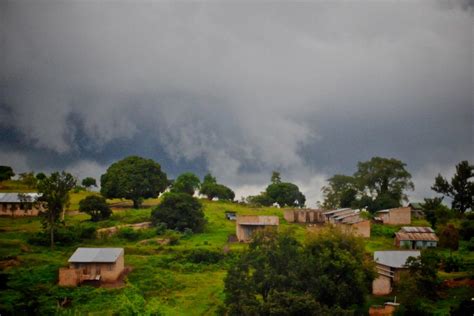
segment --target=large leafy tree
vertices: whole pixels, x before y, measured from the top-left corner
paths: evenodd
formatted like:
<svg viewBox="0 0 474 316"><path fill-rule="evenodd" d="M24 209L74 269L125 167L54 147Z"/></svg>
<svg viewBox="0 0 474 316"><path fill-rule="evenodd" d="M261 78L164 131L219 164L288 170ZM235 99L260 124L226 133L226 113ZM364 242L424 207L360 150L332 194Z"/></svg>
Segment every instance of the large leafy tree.
<svg viewBox="0 0 474 316"><path fill-rule="evenodd" d="M450 182L444 178L439 173L435 180L435 183L431 189L452 199L452 208L462 214L467 210L473 209L474 201L474 181L471 180L474 176L474 166L470 165L468 161L461 161L456 167L456 172Z"/></svg>
<svg viewBox="0 0 474 316"><path fill-rule="evenodd" d="M204 178L200 188L200 193L207 196L208 199L211 200L217 198L220 200L227 200L232 201L235 197L235 193L229 188L224 185L217 183L216 178L209 173Z"/></svg>
<svg viewBox="0 0 474 316"><path fill-rule="evenodd" d="M165 194L160 204L153 209L152 214L152 221L155 226L162 223L166 224L167 228L182 231L186 229L190 229L194 232L201 232L203 229L206 222L204 216L203 210L200 201L189 194L185 193L175 193L171 192Z"/></svg>
<svg viewBox="0 0 474 316"><path fill-rule="evenodd" d="M101 176L101 194L107 198L123 198L133 200L133 208L139 208L144 198L151 198L156 197L168 187L168 182L166 174L161 170L161 166L151 159L147 159L136 156L130 156L119 161L111 165L107 170L105 174Z"/></svg>
<svg viewBox="0 0 474 316"><path fill-rule="evenodd" d="M0 166L0 181L10 180L11 178L15 176L15 174L10 166Z"/></svg>
<svg viewBox="0 0 474 316"><path fill-rule="evenodd" d="M343 207L350 207L354 200L356 199L357 191L356 181L354 177L341 174L337 174L327 180L329 185L323 186L322 190L324 197L323 208L328 209L333 209Z"/></svg>
<svg viewBox="0 0 474 316"><path fill-rule="evenodd" d="M200 179L194 174L190 172L187 172L182 174L177 177L172 185L171 190L171 192L175 192L186 193L192 195L194 195L195 191L199 189L200 187Z"/></svg>
<svg viewBox="0 0 474 316"><path fill-rule="evenodd" d="M62 173L56 172L52 173L49 177L44 178L38 185L38 190L41 195L39 200L45 205L45 210L42 215L44 228L49 232L51 248L54 248L54 233L67 204L69 201L69 192L76 184L76 179L70 174L63 171Z"/></svg>
<svg viewBox="0 0 474 316"><path fill-rule="evenodd" d="M92 221L98 221L109 218L112 212L106 201L104 197L96 195L90 195L83 199L79 203L79 211L90 215Z"/></svg>
<svg viewBox="0 0 474 316"><path fill-rule="evenodd" d="M91 177L87 177L82 180L82 185L88 189L93 186L97 187L96 179Z"/></svg>
<svg viewBox="0 0 474 316"><path fill-rule="evenodd" d="M303 207L305 203L306 199L304 195L300 191L297 185L287 182L281 182L277 183L272 183L267 187L265 192L269 199L275 203L282 207L289 206L294 206Z"/></svg>
<svg viewBox="0 0 474 316"><path fill-rule="evenodd" d="M249 247L231 266L225 279L225 303L229 315L337 315L350 310L355 305L362 305L370 289L371 282L374 277L373 264L366 260L362 241L358 238L335 229L330 229L308 239L307 244L301 244L290 233L278 233L274 231L266 230L256 233Z"/></svg>

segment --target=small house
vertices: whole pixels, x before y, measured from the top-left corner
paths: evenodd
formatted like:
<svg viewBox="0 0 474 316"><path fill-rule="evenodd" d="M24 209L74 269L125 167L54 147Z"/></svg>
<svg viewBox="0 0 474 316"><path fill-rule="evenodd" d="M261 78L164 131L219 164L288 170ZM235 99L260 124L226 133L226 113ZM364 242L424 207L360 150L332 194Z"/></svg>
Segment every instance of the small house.
<svg viewBox="0 0 474 316"><path fill-rule="evenodd" d="M253 233L257 230L269 227L277 228L279 224L279 220L278 216L269 216L247 215L238 215L236 222L236 234L238 241L243 242L247 242L251 240Z"/></svg>
<svg viewBox="0 0 474 316"><path fill-rule="evenodd" d="M411 209L412 217L420 219L425 217L424 211L422 205L422 203L417 202L413 202L408 204L408 207Z"/></svg>
<svg viewBox="0 0 474 316"><path fill-rule="evenodd" d="M434 231L431 227L402 227L399 232L395 233L395 245L400 248L413 249L423 249L433 247L437 247L438 238Z"/></svg>
<svg viewBox="0 0 474 316"><path fill-rule="evenodd" d="M78 248L68 260L69 264L69 268L61 268L59 272L59 286L76 286L81 283L89 281L94 281L102 283L108 283L117 281L124 272L124 248Z"/></svg>
<svg viewBox="0 0 474 316"><path fill-rule="evenodd" d="M383 210L376 212L376 216L384 223L382 224L395 225L410 225L411 223L411 208L409 207L398 207L400 208L395 208Z"/></svg>
<svg viewBox="0 0 474 316"><path fill-rule="evenodd" d="M43 209L40 203L36 203L38 199L41 195L37 193L0 193L0 216L11 216L15 217L30 216L37 216Z"/></svg>
<svg viewBox="0 0 474 316"><path fill-rule="evenodd" d="M343 231L350 232L363 237L368 238L370 237L371 228L371 224L370 220L362 217L360 213L360 210L356 210L348 208L344 208L342 209L334 210L321 213L325 221L326 222L335 225L341 228Z"/></svg>
<svg viewBox="0 0 474 316"><path fill-rule="evenodd" d="M234 221L235 221L237 217L236 212L225 212L225 216L227 220Z"/></svg>
<svg viewBox="0 0 474 316"><path fill-rule="evenodd" d="M403 272L407 270L406 262L409 257L420 257L420 251L412 250L398 250L396 251L374 251L374 260L376 264L377 277L372 284L372 291L374 295L386 295L391 293L394 284L400 281Z"/></svg>
<svg viewBox="0 0 474 316"><path fill-rule="evenodd" d="M324 223L325 220L323 215L323 211L319 209L299 209L297 210L286 210L284 213L284 217L287 222L292 223L300 223L311 224Z"/></svg>

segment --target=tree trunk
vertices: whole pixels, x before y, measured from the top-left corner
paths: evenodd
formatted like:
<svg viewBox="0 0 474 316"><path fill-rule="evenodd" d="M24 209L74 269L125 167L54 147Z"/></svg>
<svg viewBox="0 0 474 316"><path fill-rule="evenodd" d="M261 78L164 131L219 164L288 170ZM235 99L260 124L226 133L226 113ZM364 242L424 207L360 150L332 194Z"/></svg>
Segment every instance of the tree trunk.
<svg viewBox="0 0 474 316"><path fill-rule="evenodd" d="M135 199L131 200L133 201L133 207L134 209L138 209L140 207L140 203L139 199Z"/></svg>

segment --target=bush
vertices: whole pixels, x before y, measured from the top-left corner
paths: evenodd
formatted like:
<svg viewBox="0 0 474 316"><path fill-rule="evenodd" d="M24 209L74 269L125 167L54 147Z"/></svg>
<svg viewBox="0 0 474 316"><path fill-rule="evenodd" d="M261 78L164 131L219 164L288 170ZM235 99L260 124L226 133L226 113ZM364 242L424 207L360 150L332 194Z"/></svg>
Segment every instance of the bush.
<svg viewBox="0 0 474 316"><path fill-rule="evenodd" d="M167 229L167 225L164 223L161 222L156 224L156 233L157 235L161 235L165 233Z"/></svg>
<svg viewBox="0 0 474 316"><path fill-rule="evenodd" d="M64 245L64 246L76 244L81 242L81 241L93 239L96 237L96 227L91 225L87 225L81 224L82 225L68 226L60 226L55 229L55 243L59 245ZM33 245L48 246L50 243L50 237L49 232L43 232L45 231L34 234L28 239L28 243Z"/></svg>
<svg viewBox="0 0 474 316"><path fill-rule="evenodd" d="M194 232L201 232L203 229L206 222L204 216L201 203L197 199L186 193L168 193L163 196L162 202L152 211L152 221L154 225L161 223L165 223L169 229L174 229L182 232L186 229L190 229Z"/></svg>
<svg viewBox="0 0 474 316"><path fill-rule="evenodd" d="M213 264L217 263L224 258L224 254L222 252L214 250L202 249L194 249L188 254L186 256L187 261L198 264L202 263L209 264Z"/></svg>
<svg viewBox="0 0 474 316"><path fill-rule="evenodd" d="M459 272L462 267L463 263L461 258L457 256L454 256L450 255L444 259L443 265L444 267L444 271L449 273L452 272Z"/></svg>
<svg viewBox="0 0 474 316"><path fill-rule="evenodd" d="M469 218L473 216L471 214L467 216L467 219L462 221L460 227L460 232L459 230L460 235L463 240L469 240L474 237L474 219L471 218Z"/></svg>
<svg viewBox="0 0 474 316"><path fill-rule="evenodd" d="M457 250L459 247L459 232L454 225L450 224L448 224L442 228L440 233L439 236L439 247L445 248L453 250Z"/></svg>
<svg viewBox="0 0 474 316"><path fill-rule="evenodd" d="M472 251L474 251L474 237L473 237L468 241L467 246L467 250Z"/></svg>
<svg viewBox="0 0 474 316"><path fill-rule="evenodd" d="M90 215L92 221L97 221L109 218L111 216L112 212L107 203L105 197L95 195L91 195L83 199L79 202L79 211Z"/></svg>
<svg viewBox="0 0 474 316"><path fill-rule="evenodd" d="M129 241L135 241L139 240L141 235L139 231L129 227L126 227L119 230L117 234L119 237L125 239Z"/></svg>

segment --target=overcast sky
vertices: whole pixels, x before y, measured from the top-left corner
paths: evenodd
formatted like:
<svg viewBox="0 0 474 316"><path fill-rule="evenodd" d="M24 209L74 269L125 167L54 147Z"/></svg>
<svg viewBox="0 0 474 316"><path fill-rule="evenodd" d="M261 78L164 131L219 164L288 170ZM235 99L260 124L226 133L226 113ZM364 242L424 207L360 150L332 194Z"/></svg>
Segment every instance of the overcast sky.
<svg viewBox="0 0 474 316"><path fill-rule="evenodd" d="M280 170L283 178L299 185L313 207L326 178L336 173L353 174L357 163L378 156L398 158L405 162L414 179L416 190L409 194L414 201L434 194L429 190L437 173L450 176L459 160L474 160L473 1L446 1L336 1L299 3L234 1L227 2L89 1L1 1L0 9L0 165L12 165L16 172L67 170L81 178L88 176L99 177L112 162L132 154L152 158L160 163L170 178L190 170L201 176L210 170L221 182L235 189L237 197L263 191L273 170Z"/></svg>

